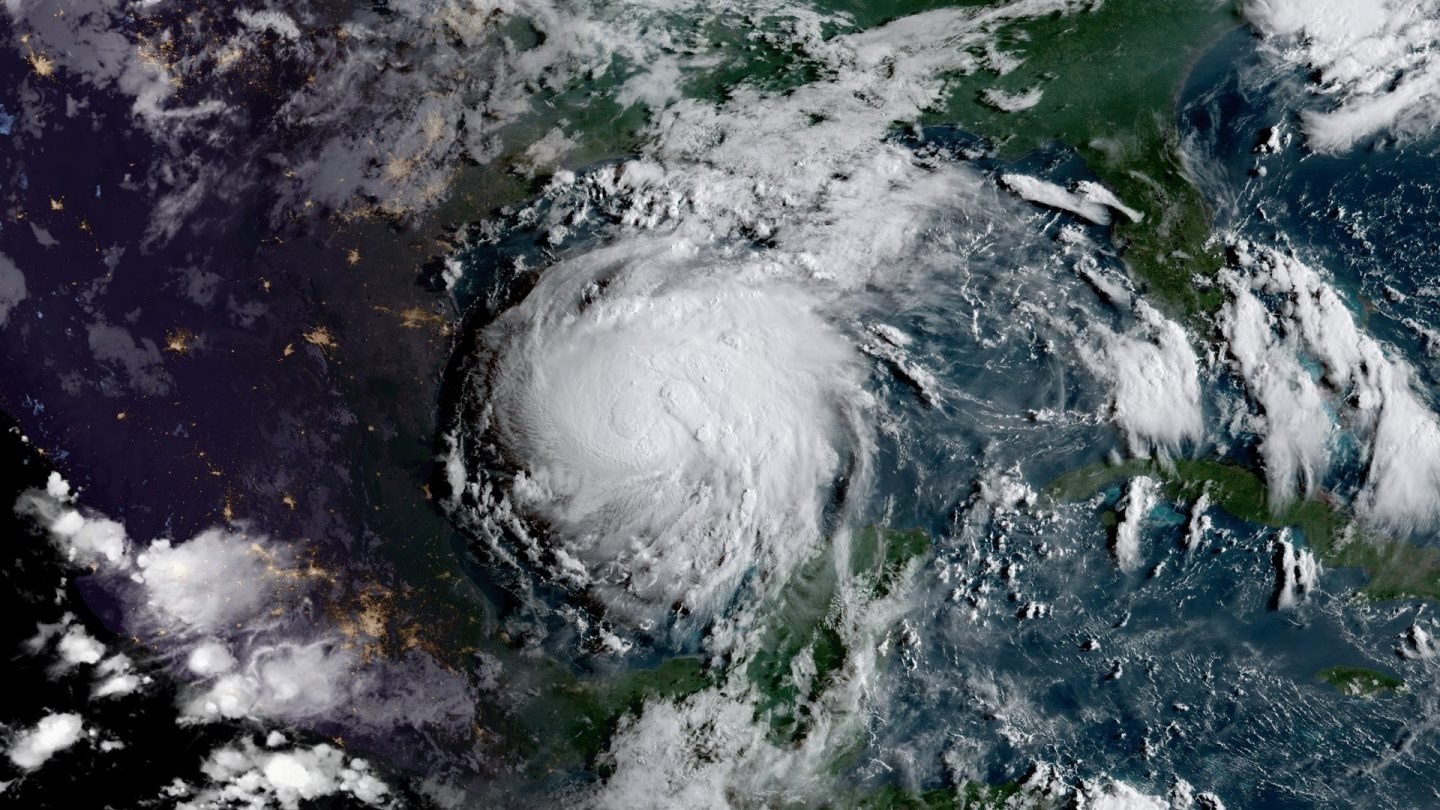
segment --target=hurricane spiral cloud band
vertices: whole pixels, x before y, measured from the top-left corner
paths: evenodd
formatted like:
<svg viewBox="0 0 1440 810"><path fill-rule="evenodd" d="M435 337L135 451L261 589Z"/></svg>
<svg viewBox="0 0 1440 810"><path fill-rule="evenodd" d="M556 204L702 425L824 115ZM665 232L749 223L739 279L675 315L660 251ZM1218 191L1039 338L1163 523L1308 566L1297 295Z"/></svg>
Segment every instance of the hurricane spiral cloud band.
<svg viewBox="0 0 1440 810"><path fill-rule="evenodd" d="M731 257L687 246L641 240L572 258L549 268L527 298L480 333L476 370L466 391L459 442L471 451L492 447L502 513L517 517L510 530L529 536L531 554L557 578L590 590L613 614L647 627L669 612L715 616L748 583L760 592L783 577L825 537L825 514L860 450L853 411L865 399L859 383L864 367L853 345L823 317L814 298Z"/></svg>

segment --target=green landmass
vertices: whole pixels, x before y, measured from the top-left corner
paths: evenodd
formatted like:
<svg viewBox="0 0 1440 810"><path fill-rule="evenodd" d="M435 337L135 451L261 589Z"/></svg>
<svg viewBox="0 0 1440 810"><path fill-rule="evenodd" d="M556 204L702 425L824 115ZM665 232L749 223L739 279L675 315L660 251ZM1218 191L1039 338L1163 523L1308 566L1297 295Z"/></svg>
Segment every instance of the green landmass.
<svg viewBox="0 0 1440 810"><path fill-rule="evenodd" d="M1001 35L1002 48L1021 55L1023 63L1004 76L992 70L954 79L950 103L931 112L926 123L954 124L998 141L1002 157L1016 158L1037 147L1058 141L1075 148L1094 173L1123 201L1146 215L1139 224L1117 218L1113 234L1124 259L1159 307L1193 322L1197 315L1215 311L1222 301L1217 287L1198 288L1192 277L1212 278L1223 263L1221 255L1204 245L1211 234L1212 212L1181 164L1175 118L1176 97L1193 62L1218 38L1241 23L1234 2L1155 2L1151 0L1108 0L1099 11L1016 22ZM989 88L1018 94L1038 85L1044 91L1041 101L1030 109L1008 114L985 104L983 94Z"/></svg>
<svg viewBox="0 0 1440 810"><path fill-rule="evenodd" d="M653 698L680 699L712 685L712 674L698 658L682 657L668 660L653 669L632 670L610 677L583 679L552 666L542 673L531 673L540 684L531 689L533 696L504 720L510 732L506 737L517 742L527 768L534 775L553 771L600 767L597 756L605 750L624 717L639 714L646 700ZM511 672L513 679L524 674Z"/></svg>
<svg viewBox="0 0 1440 810"><path fill-rule="evenodd" d="M906 531L869 527L856 532L851 548L851 566L853 574L869 582L876 596L885 597L898 584L908 569L909 563L927 553L931 545L930 537L924 530L916 529Z"/></svg>
<svg viewBox="0 0 1440 810"><path fill-rule="evenodd" d="M1344 694L1354 696L1369 696L1384 692L1395 692L1404 688L1404 682L1400 679L1383 672L1362 667L1344 666L1333 666L1321 670L1315 674L1317 679L1329 684Z"/></svg>
<svg viewBox="0 0 1440 810"><path fill-rule="evenodd" d="M1112 231L1117 249L1152 301L1167 313L1195 324L1222 304L1222 291L1211 282L1224 261L1218 250L1206 244L1212 232L1212 211L1186 172L1180 156L1175 110L1179 90L1194 61L1223 34L1241 24L1236 2L1199 0L1159 3L1149 0L1110 0L1096 11L1016 20L1000 30L1000 48L1024 60L1007 73L988 68L969 75L950 75L949 97L921 118L926 125L955 125L996 142L1000 158L1011 160L1057 142L1069 145L1122 201L1145 214L1139 223L1118 216ZM822 78L813 62L784 36L742 36L718 23L711 39L722 51L721 68L686 78L687 95L723 99L729 88L745 82L778 92ZM858 30L872 29L904 17L940 8L999 5L992 0L825 0L817 4L822 11L849 13ZM1020 94L1036 86L1044 90L1040 102L1027 110L1006 113L984 102L988 89Z"/></svg>
<svg viewBox="0 0 1440 810"><path fill-rule="evenodd" d="M580 769L605 770L601 756L625 717L640 714L647 699L679 700L714 684L714 674L698 657L671 658L655 668L584 678L549 661L536 661L529 669L509 655L509 677L514 689L532 695L521 706L491 720L516 746L532 775ZM765 632L765 640L746 672L760 694L756 716L768 719L776 740L799 740L811 727L808 705L830 685L850 654L841 630L835 602L838 586L833 557L822 553L788 581ZM855 583L875 599L892 592L931 546L926 532L868 528L853 533L851 570ZM791 665L800 654L812 657L814 675L805 685L796 682Z"/></svg>
<svg viewBox="0 0 1440 810"><path fill-rule="evenodd" d="M1278 508L1269 502L1266 484L1258 474L1237 465L1215 460L1177 460L1166 464L1143 458L1116 464L1096 464L1062 475L1045 488L1050 497L1062 501L1080 500L1135 475L1150 475L1162 481L1171 500L1192 501L1205 491L1215 506L1241 520L1277 528L1293 527L1322 562L1331 567L1363 569L1368 578L1360 593L1378 600L1407 597L1440 600L1440 550L1418 546L1361 528L1337 506L1320 497L1300 499Z"/></svg>
<svg viewBox="0 0 1440 810"><path fill-rule="evenodd" d="M862 797L848 806L868 810L987 810L1003 808L1009 800L1020 792L1019 782L1013 781L1000 784L992 785L976 782L968 782L959 789L943 788L914 792L895 785L887 785L868 795Z"/></svg>
<svg viewBox="0 0 1440 810"><path fill-rule="evenodd" d="M921 123L958 126L996 142L1001 159L1013 159L1058 141L1075 149L1093 172L1125 202L1146 215L1138 224L1118 217L1113 234L1121 255L1158 307L1195 325L1223 301L1217 285L1195 283L1195 278L1212 279L1224 260L1205 244L1211 233L1211 210L1184 170L1179 154L1175 110L1178 92L1191 65L1218 38L1241 23L1235 2L1110 0L1094 11L1017 20L1002 27L998 36L1002 50L1022 57L1019 66L1003 74L993 68L951 77L949 98L926 113ZM634 152L650 117L643 104L621 107L614 99L615 90L632 69L621 56L611 71L585 84L554 89L531 118L506 130L503 141L518 146L503 160L467 171L460 202L489 205L518 201L539 191L547 172L532 177L523 164L522 150L558 125L579 139L563 163L572 168ZM685 96L718 100L743 83L779 93L824 78L819 63L787 34L788 19L763 16L713 19L696 36L715 52L715 66L682 76ZM854 27L826 26L826 37L870 29L903 17L939 8L998 5L994 0L820 0L817 10L850 14ZM984 103L985 90L1021 93L1038 85L1044 91L1040 102L1028 110L1006 113ZM518 30L511 36L522 51L534 36Z"/></svg>
<svg viewBox="0 0 1440 810"><path fill-rule="evenodd" d="M788 581L778 599L759 651L748 665L747 675L759 693L756 716L768 719L776 740L798 740L811 728L810 704L824 692L850 654L841 627L836 601L839 584L834 560L828 553L815 556ZM851 546L851 572L857 585L869 588L872 599L890 594L911 568L911 563L930 551L930 536L920 529L905 531L871 527L856 531ZM794 664L801 655L809 655L813 674L807 679L796 680Z"/></svg>

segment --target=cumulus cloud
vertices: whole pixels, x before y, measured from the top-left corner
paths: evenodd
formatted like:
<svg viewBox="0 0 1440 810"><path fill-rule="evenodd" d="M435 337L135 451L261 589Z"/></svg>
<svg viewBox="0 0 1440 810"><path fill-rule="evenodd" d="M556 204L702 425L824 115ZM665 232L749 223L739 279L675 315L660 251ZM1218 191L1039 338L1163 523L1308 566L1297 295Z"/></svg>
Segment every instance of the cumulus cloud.
<svg viewBox="0 0 1440 810"><path fill-rule="evenodd" d="M192 649L187 658L187 667L192 673L204 677L208 677L225 673L236 667L236 660L227 647L219 642L210 641L198 644Z"/></svg>
<svg viewBox="0 0 1440 810"><path fill-rule="evenodd" d="M1073 189L1068 189L1054 183L1030 176L1013 173L1007 173L1000 176L1000 184L1024 199L1037 204L1067 212L1096 225L1108 225L1111 221L1110 210L1117 211L1133 222L1143 220L1143 213L1123 203L1113 191L1094 181L1082 181L1075 183Z"/></svg>
<svg viewBox="0 0 1440 810"><path fill-rule="evenodd" d="M1298 548L1290 541L1287 530L1276 542L1274 561L1277 576L1273 605L1280 610L1293 609L1315 590L1319 580L1320 566L1312 551L1308 549Z"/></svg>
<svg viewBox="0 0 1440 810"><path fill-rule="evenodd" d="M130 562L127 552L128 540L123 526L107 518L89 513L74 505L74 497L69 484L57 473L50 473L46 489L28 492L21 495L15 507L19 514L31 517L48 530L53 541L69 561L77 565L87 566L103 562L111 566L126 567Z"/></svg>
<svg viewBox="0 0 1440 810"><path fill-rule="evenodd" d="M1097 225L1106 225L1110 223L1110 213L1106 205L1091 199L1085 195L1070 191L1059 185L1027 175L1008 173L1001 176L1000 180L1001 184L1026 200L1052 208L1065 211Z"/></svg>
<svg viewBox="0 0 1440 810"><path fill-rule="evenodd" d="M73 614L66 612L57 623L40 623L36 635L25 642L25 650L32 655L40 655L51 651L57 659L50 670L52 676L59 677L78 668L89 668L94 680L92 695L96 697L116 697L130 694L138 690L152 679L135 673L132 660L123 653L110 654L106 646L87 632Z"/></svg>
<svg viewBox="0 0 1440 810"><path fill-rule="evenodd" d="M931 405L942 402L933 377L893 333L848 334L844 320L869 287L920 295L945 260L914 260L931 224L949 216L965 230L996 234L1027 220L976 171L953 162L924 159L892 139L894 121L914 120L945 92L946 76L982 69L1002 28L1020 18L1084 10L1089 3L1053 1L931 11L859 33L827 36L819 18L799 17L790 37L828 78L781 92L742 82L719 101L686 97L662 102L639 158L552 183L543 201L519 214L553 245L564 245L576 222L609 221L625 236L608 248L571 256L545 269L530 297L481 336L472 395L456 422L446 468L456 512L497 555L541 569L548 580L591 591L613 610L646 627L667 614L727 610L738 585L769 589L819 544L822 514L842 475L850 492L865 484L869 430L851 415L865 407L855 343L915 386ZM515 475L494 479L483 470L497 464Z"/></svg>
<svg viewBox="0 0 1440 810"><path fill-rule="evenodd" d="M1276 61L1308 69L1314 77L1311 88L1327 105L1303 113L1303 127L1310 147L1322 152L1342 151L1385 131L1403 137L1431 132L1440 118L1440 4L1432 0L1376 0L1370 3L1347 0L1252 0L1244 5L1246 16L1265 37L1271 54Z"/></svg>
<svg viewBox="0 0 1440 810"><path fill-rule="evenodd" d="M80 625L74 624L60 638L56 648L64 664L72 666L98 663L105 654L105 646L91 636Z"/></svg>
<svg viewBox="0 0 1440 810"><path fill-rule="evenodd" d="M1192 505L1186 527L1186 531L1182 539L1182 545L1187 552L1195 550L1204 544L1206 535L1213 528L1213 520L1207 513L1211 506L1211 500L1208 492L1202 492Z"/></svg>
<svg viewBox="0 0 1440 810"><path fill-rule="evenodd" d="M1140 568L1144 560L1141 544L1141 533L1150 513L1158 503L1159 482L1148 476L1138 476L1131 479L1118 507L1122 517L1113 537L1113 552L1117 566L1126 573L1134 572Z"/></svg>
<svg viewBox="0 0 1440 810"><path fill-rule="evenodd" d="M45 716L31 729L21 732L10 744L7 754L12 763L25 770L36 770L57 753L70 747L80 740L83 732L83 722L80 715L73 713L60 713Z"/></svg>
<svg viewBox="0 0 1440 810"><path fill-rule="evenodd" d="M1010 92L994 88L988 89L983 92L981 98L988 105L1000 111L1010 113L1023 111L1037 106L1043 98L1043 88L1036 86L1022 92Z"/></svg>
<svg viewBox="0 0 1440 810"><path fill-rule="evenodd" d="M1362 330L1336 290L1313 267L1276 250L1251 243L1238 244L1239 268L1249 287L1279 298L1280 304L1271 314L1277 328L1296 336L1293 345L1267 334L1245 284L1230 283L1231 297L1223 322L1237 341L1231 344L1253 397L1271 410L1261 428L1275 434L1264 436L1265 458L1281 474L1282 493L1295 489L1282 478L1321 474L1328 430L1322 427L1328 421L1285 353L1298 351L1320 363L1326 381L1335 392L1326 405L1346 418L1346 426L1360 442L1361 459L1366 468L1364 484L1357 498L1358 511L1375 525L1398 532L1433 527L1440 518L1440 420L1418 390L1411 367L1396 353ZM1264 368L1266 358L1276 365Z"/></svg>
<svg viewBox="0 0 1440 810"><path fill-rule="evenodd" d="M120 697L134 693L150 680L148 676L141 676L133 672L133 664L130 658L123 654L115 654L102 661L96 669L97 682L92 692L94 697L101 698Z"/></svg>
<svg viewBox="0 0 1440 810"><path fill-rule="evenodd" d="M1091 339L1080 344L1080 357L1098 377L1109 382L1112 390L1111 417L1126 434L1132 454L1144 456L1150 449L1175 450L1184 442L1198 440L1203 430L1198 361L1184 329L1164 316L1144 301L1136 300L1133 307L1138 323L1130 333L1118 333L1101 324L1092 328Z"/></svg>
<svg viewBox="0 0 1440 810"><path fill-rule="evenodd" d="M1295 337L1276 333L1274 318L1239 277L1227 271L1221 275L1231 295L1219 318L1220 327L1245 382L1261 409L1261 449L1272 508L1284 508L1298 492L1309 493L1328 470L1335 429L1325 395L1309 371L1300 364Z"/></svg>
<svg viewBox="0 0 1440 810"><path fill-rule="evenodd" d="M1395 650L1402 658L1427 660L1435 657L1438 651L1432 635L1418 621L1408 628L1401 636L1401 645Z"/></svg>
<svg viewBox="0 0 1440 810"><path fill-rule="evenodd" d="M883 629L890 620L871 618L855 622L851 658L814 700L812 729L799 741L776 743L768 719L756 715L752 687L741 674L726 685L708 688L680 700L649 699L638 715L624 718L604 759L613 773L608 779L586 791L577 805L591 808L684 807L723 809L733 807L737 796L766 796L771 803L804 806L819 805L834 797L830 771L836 747L843 746L862 730L873 695L871 686L882 650Z"/></svg>
<svg viewBox="0 0 1440 810"><path fill-rule="evenodd" d="M1105 780L1096 786L1088 784L1079 791L1088 801L1085 806L1099 810L1171 810L1170 803L1158 797L1142 793L1129 785L1115 780Z"/></svg>
<svg viewBox="0 0 1440 810"><path fill-rule="evenodd" d="M711 236L772 239L784 250L774 260L793 262L807 277L839 283L864 284L879 258L893 256L895 246L915 237L917 217L964 193L976 196L974 183L959 171L917 166L913 154L889 141L894 122L915 120L945 93L947 75L972 73L983 68L987 52L1005 26L1027 17L1081 12L1091 4L1077 0L1039 0L994 7L941 9L906 17L866 31L827 37L823 25L846 22L801 14L786 45L804 53L828 78L779 93L748 83L737 84L720 103L698 98L676 99L654 114L640 160L582 177L545 215L559 226L569 219L602 213L629 227L655 228L680 222L703 223ZM881 195L892 201L884 207L873 204Z"/></svg>
<svg viewBox="0 0 1440 810"><path fill-rule="evenodd" d="M211 646L198 647L191 655L189 662L193 673L198 663L202 671L220 676L186 702L182 710L187 718L202 720L252 716L300 719L324 714L350 696L356 657L333 642L322 641L305 644L286 642L254 648L244 670L228 674L234 665L233 659L227 661Z"/></svg>
<svg viewBox="0 0 1440 810"><path fill-rule="evenodd" d="M1075 184L1075 193L1090 202L1103 205L1120 213L1133 222L1140 222L1144 217L1143 213L1127 205L1111 190L1096 181L1081 181Z"/></svg>
<svg viewBox="0 0 1440 810"><path fill-rule="evenodd" d="M207 530L180 544L160 539L141 549L132 548L121 525L82 510L65 479L53 473L45 490L31 490L21 497L16 507L48 528L54 541L77 562L98 568L102 574L124 574L113 582L116 597L125 604L124 622L128 631L142 633L177 657L193 684L181 708L186 719L200 721L243 717L308 718L329 710L352 694L357 662L353 651L344 648L324 626L285 627L277 620L306 595L314 571L296 564L291 548L260 537L216 528ZM128 656L108 655L105 646L67 615L59 624L44 625L29 647L37 654L54 640L61 667L95 666L96 697L117 697L138 690L148 678L137 675Z"/></svg>
<svg viewBox="0 0 1440 810"><path fill-rule="evenodd" d="M273 564L269 553L250 537L220 529L209 529L184 543L175 545L165 540L156 541L135 558L150 607L194 630L211 631L227 627L242 619L257 615L272 593L269 581Z"/></svg>
<svg viewBox="0 0 1440 810"><path fill-rule="evenodd" d="M464 678L417 649L398 657L362 655L343 629L329 623L321 599L329 596L330 574L309 562L296 562L300 554L294 546L243 532L211 528L184 542L159 541L136 547L116 523L109 557L73 540L85 534L76 527L105 521L81 507L67 482L56 474L44 488L27 491L17 503L18 510L35 518L61 550L79 549L95 583L114 603L120 632L145 639L145 665L165 665L178 682L179 724L231 723L249 721L323 723L329 731L357 737L441 731L447 739L460 739L474 727L475 701ZM26 649L31 654L53 653L57 674L81 668L92 676L91 699L113 702L144 689L154 680L128 654L111 652L67 614L57 623L41 625ZM294 789L303 799L309 783L324 796L340 791L381 799L364 773L344 776L324 761L316 764L319 782L275 782L260 792L257 806L272 806ZM257 779L246 770L216 789L228 796ZM181 792L200 800L212 794L187 788ZM282 775L305 779L282 760Z"/></svg>
<svg viewBox="0 0 1440 810"><path fill-rule="evenodd" d="M264 749L247 740L238 745L224 747L210 754L200 769L209 781L201 785L175 784L165 792L179 808L196 810L217 806L259 808L278 807L293 810L309 802L328 797L343 796L377 807L391 806L391 789L374 774L367 760L348 757L342 750L327 744L305 747L279 748L285 744L283 737L272 736Z"/></svg>
<svg viewBox="0 0 1440 810"><path fill-rule="evenodd" d="M1022 806L1055 807L1106 808L1110 810L1225 810L1219 797L1209 792L1197 792L1187 781L1177 779L1167 798L1146 794L1127 783L1107 775L1092 778L1072 779L1059 767L1041 761L1019 783L1022 796L1029 801Z"/></svg>
<svg viewBox="0 0 1440 810"><path fill-rule="evenodd" d="M908 348L913 339L899 329L883 324L873 324L867 329L868 335L860 343L861 351L888 363L899 378L913 387L929 405L937 406L943 402L939 391L940 384L934 375L912 356Z"/></svg>

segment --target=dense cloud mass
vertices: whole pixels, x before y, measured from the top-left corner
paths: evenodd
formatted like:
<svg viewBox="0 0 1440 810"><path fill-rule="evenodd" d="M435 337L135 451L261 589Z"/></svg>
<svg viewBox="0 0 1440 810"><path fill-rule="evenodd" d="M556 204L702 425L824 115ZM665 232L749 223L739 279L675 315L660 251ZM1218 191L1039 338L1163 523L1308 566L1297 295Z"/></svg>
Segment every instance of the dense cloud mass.
<svg viewBox="0 0 1440 810"><path fill-rule="evenodd" d="M686 610L713 616L748 574L783 580L820 538L826 493L844 473L843 455L858 450L846 410L859 398L857 354L818 314L804 294L737 268L706 271L707 253L681 244L640 246L578 260L590 267L553 266L525 304L494 326L485 339L494 355L485 389L474 396L485 402L501 452L519 467L512 488L515 510L537 517L557 538L550 552L561 572L598 589L623 612L648 620L678 604Z"/></svg>
<svg viewBox="0 0 1440 810"><path fill-rule="evenodd" d="M1276 59L1314 72L1313 92L1322 100L1320 108L1305 110L1302 121L1309 144L1319 152L1343 151L1380 133L1406 138L1430 132L1440 118L1440 58L1435 47L1440 41L1440 5L1426 0L1377 0L1371 3L1347 0L1252 0L1245 5L1246 15L1268 39Z"/></svg>
<svg viewBox="0 0 1440 810"><path fill-rule="evenodd" d="M83 719L76 713L63 713L46 716L32 729L21 732L11 744L7 753L12 762L24 769L34 769L40 767L56 753L73 745L79 740L83 729Z"/></svg>
<svg viewBox="0 0 1440 810"><path fill-rule="evenodd" d="M1111 384L1113 391L1112 417L1127 435L1132 453L1143 456L1153 447L1165 451L1177 450L1183 442L1199 440L1202 430L1201 397L1198 362L1183 327L1166 318L1143 300L1134 305L1139 326L1130 334L1117 334L1101 328L1093 344L1080 346L1081 357L1094 373Z"/></svg>

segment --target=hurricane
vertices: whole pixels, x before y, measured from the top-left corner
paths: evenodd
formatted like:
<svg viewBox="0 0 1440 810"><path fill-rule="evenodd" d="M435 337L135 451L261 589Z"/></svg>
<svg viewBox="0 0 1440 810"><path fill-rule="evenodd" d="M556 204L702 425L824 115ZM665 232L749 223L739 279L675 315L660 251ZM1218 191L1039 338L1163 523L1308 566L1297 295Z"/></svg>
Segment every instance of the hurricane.
<svg viewBox="0 0 1440 810"><path fill-rule="evenodd" d="M611 612L647 629L668 614L714 617L745 584L754 596L762 595L826 538L828 522L843 518L846 491L862 477L867 446L859 414L865 407L860 354L802 289L767 277L754 259L669 240L646 240L584 255L551 266L525 300L478 334L476 362L458 435L465 449L480 449L494 467L490 497L515 518L525 557L552 570L557 578L594 593Z"/></svg>

